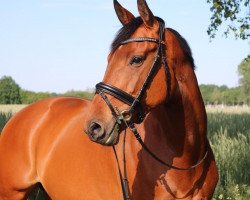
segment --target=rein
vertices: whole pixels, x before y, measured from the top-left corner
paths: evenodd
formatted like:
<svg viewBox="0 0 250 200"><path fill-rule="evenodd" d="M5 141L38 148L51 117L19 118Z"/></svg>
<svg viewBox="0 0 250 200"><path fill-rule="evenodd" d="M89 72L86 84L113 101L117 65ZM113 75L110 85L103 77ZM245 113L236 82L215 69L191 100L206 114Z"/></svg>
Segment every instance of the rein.
<svg viewBox="0 0 250 200"><path fill-rule="evenodd" d="M125 124L125 130L123 146L123 168L124 172L122 177L122 175L118 159L114 145L113 147L114 151L117 162L120 179L121 182L124 200L129 200L130 198L128 182L127 177L126 167L125 150L125 143L126 129L129 128L133 133L136 138L145 151L153 158L160 163L170 168L178 170L191 170L195 168L203 162L206 158L208 154L207 141L206 142L206 150L202 158L195 164L189 167L185 168L175 166L168 163L164 161L151 151L143 141L135 126L135 123L140 123L145 119L146 113L141 104L141 101L144 96L149 85L152 80L157 68L162 64L164 68L166 80L167 98L165 99L169 99L171 86L169 68L168 64L166 60L165 50L166 46L164 42L165 30L165 24L162 19L158 18L159 26L159 39L152 38L146 37L132 38L124 41L119 45L125 45L132 42L153 42L159 44L152 65L144 82L139 92L135 97L120 89L107 83L101 82L96 85L96 93L100 95L106 103L115 119L117 124L121 127L122 124ZM106 95L106 93L118 99L124 103L130 106L128 110L119 111L118 108L113 106ZM138 116L136 122L132 122L132 118L135 112L137 110Z"/></svg>

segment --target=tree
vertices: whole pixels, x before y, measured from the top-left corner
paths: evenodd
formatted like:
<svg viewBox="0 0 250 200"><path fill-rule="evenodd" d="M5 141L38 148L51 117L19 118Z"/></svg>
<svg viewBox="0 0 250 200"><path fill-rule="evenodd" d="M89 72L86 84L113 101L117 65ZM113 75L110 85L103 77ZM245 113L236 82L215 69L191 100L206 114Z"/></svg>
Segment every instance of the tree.
<svg viewBox="0 0 250 200"><path fill-rule="evenodd" d="M235 38L239 38L244 40L250 38L250 0L207 0L207 3L211 4L211 5L210 9L212 13L212 17L210 18L210 22L211 22L208 28L207 32L210 37L210 38L214 38L218 29L223 23L226 25L226 29L224 33L226 37L231 32L234 34Z"/></svg>
<svg viewBox="0 0 250 200"><path fill-rule="evenodd" d="M81 98L88 99L92 99L94 95L94 92L88 91L82 91L70 90L63 94L63 96L71 96Z"/></svg>
<svg viewBox="0 0 250 200"><path fill-rule="evenodd" d="M225 92L224 90L223 96L224 100L223 98L223 103L227 105L239 105L243 104L242 101L243 98L241 96L241 91L239 87L234 87L236 88L231 88L226 90Z"/></svg>
<svg viewBox="0 0 250 200"><path fill-rule="evenodd" d="M35 92L21 89L20 92L20 94L22 101L23 104L29 104L46 98L54 96L56 96L58 95L54 93L44 92Z"/></svg>
<svg viewBox="0 0 250 200"><path fill-rule="evenodd" d="M249 102L250 104L250 55L248 55L248 57L243 60L238 67L238 72L240 77L239 82L242 87L244 93L248 104Z"/></svg>
<svg viewBox="0 0 250 200"><path fill-rule="evenodd" d="M7 76L3 76L0 80L0 104L21 104L20 89L19 85L17 84L16 83L11 77Z"/></svg>

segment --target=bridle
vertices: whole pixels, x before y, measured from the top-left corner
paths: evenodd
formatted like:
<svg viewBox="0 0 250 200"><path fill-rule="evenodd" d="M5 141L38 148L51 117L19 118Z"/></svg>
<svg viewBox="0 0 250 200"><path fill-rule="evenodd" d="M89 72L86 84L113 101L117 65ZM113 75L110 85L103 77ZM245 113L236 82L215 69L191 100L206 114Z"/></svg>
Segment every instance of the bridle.
<svg viewBox="0 0 250 200"><path fill-rule="evenodd" d="M138 93L135 97L120 89L114 86L104 82L101 82L96 85L96 93L100 95L106 103L110 110L117 123L121 126L125 124L125 127L130 129L133 133L138 141L145 150L156 160L167 167L172 168L178 170L191 170L195 168L203 162L207 156L208 152L207 147L207 140L206 143L206 150L201 160L200 160L195 164L189 167L185 168L175 166L165 162L153 153L146 145L141 138L135 126L135 122L131 122L136 111L139 117L135 120L137 124L140 123L145 119L146 113L141 104L143 98L149 85L153 78L158 67L162 64L165 72L166 82L167 95L166 99L169 99L170 95L171 85L169 67L166 61L166 45L164 41L165 39L165 24L163 20L157 17L159 24L159 39L144 37L134 38L128 39L120 43L120 45L125 45L129 43L136 42L153 42L158 44L158 45L155 57L144 83ZM124 174L124 178L122 175L119 164L115 149L114 150L117 161L119 171L123 194L124 199L126 200L130 199L127 177L126 169L125 152L125 135L124 137L123 154ZM106 95L106 93L118 99L124 103L130 106L128 110L119 111L118 108L113 106Z"/></svg>
<svg viewBox="0 0 250 200"><path fill-rule="evenodd" d="M125 45L129 43L136 42L153 42L158 44L158 46L154 60L147 76L139 92L135 97L120 89L105 82L101 82L96 85L96 93L100 95L104 100L109 107L117 123L120 124L121 122L120 117L117 113L105 94L106 93L116 98L130 106L128 110L121 111L121 113L128 123L132 118L136 110L138 113L138 117L136 120L137 123L141 123L145 117L145 112L143 109L141 102L152 79L156 71L159 66L161 60L164 67L166 76L167 94L167 100L170 95L170 87L169 68L166 61L165 50L164 35L165 37L165 24L163 20L159 19L158 18L160 27L159 28L159 39L152 38L146 37L132 38L124 41L119 45Z"/></svg>

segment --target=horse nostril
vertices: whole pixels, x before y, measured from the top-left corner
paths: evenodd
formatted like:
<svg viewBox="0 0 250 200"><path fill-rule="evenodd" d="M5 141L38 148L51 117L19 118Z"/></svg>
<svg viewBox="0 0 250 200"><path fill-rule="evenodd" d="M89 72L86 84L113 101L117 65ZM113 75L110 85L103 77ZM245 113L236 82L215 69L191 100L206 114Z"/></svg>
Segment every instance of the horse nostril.
<svg viewBox="0 0 250 200"><path fill-rule="evenodd" d="M91 138L95 140L100 139L103 137L105 132L104 133L104 129L99 123L95 122L91 122L90 126L89 127L89 131L88 131Z"/></svg>
<svg viewBox="0 0 250 200"><path fill-rule="evenodd" d="M92 124L91 122L90 128L90 132L97 135L99 134L102 128L101 127L98 123L93 122Z"/></svg>

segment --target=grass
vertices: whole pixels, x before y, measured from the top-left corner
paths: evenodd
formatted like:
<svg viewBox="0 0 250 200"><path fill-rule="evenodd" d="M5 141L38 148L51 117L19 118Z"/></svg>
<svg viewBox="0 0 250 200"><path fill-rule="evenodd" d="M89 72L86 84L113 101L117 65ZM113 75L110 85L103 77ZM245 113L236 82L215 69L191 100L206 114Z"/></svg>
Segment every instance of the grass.
<svg viewBox="0 0 250 200"><path fill-rule="evenodd" d="M208 113L208 136L215 156L220 178L214 196L214 200L221 199L244 200L250 200L250 156L249 157L250 149L250 113L242 112L244 113L233 113L233 114L218 112L220 113L215 113L211 112L213 113Z"/></svg>
<svg viewBox="0 0 250 200"><path fill-rule="evenodd" d="M245 135L241 133L237 133L234 137L230 137L226 129L221 129L215 134L210 139L212 148L215 155L217 166L219 170L219 175L220 177L215 194L214 195L214 199L250 199L250 161L249 157L250 147L250 134Z"/></svg>
<svg viewBox="0 0 250 200"><path fill-rule="evenodd" d="M216 108L207 108L208 114L208 136L215 155L217 166L218 166L220 179L214 195L213 200L249 200L250 198L250 112L246 109L237 109L234 107L224 107L224 110L219 110ZM10 119L11 115L25 106L6 106L0 105L0 133L5 123ZM29 200L44 199L43 194L40 190L39 196L35 192L28 198Z"/></svg>
<svg viewBox="0 0 250 200"><path fill-rule="evenodd" d="M4 104L0 104L0 112L5 113L12 112L10 113L15 113L19 111L28 105L19 104L15 105L11 104L6 105Z"/></svg>
<svg viewBox="0 0 250 200"><path fill-rule="evenodd" d="M4 104L0 104L0 134L4 126L7 122L13 115L14 114L22 109L28 105L19 104L15 105L11 104L5 105Z"/></svg>
<svg viewBox="0 0 250 200"><path fill-rule="evenodd" d="M210 137L215 134L219 132L222 129L227 131L228 136L232 137L237 136L237 133L242 133L245 135L250 134L250 113L239 113L233 114L225 113L219 112L221 113L207 113L208 121L208 137Z"/></svg>
<svg viewBox="0 0 250 200"><path fill-rule="evenodd" d="M4 126L12 116L13 115L12 112L0 112L0 133L1 133Z"/></svg>
<svg viewBox="0 0 250 200"><path fill-rule="evenodd" d="M217 105L207 105L206 108L207 112L210 113L220 113L235 114L239 114L246 113L250 114L250 106L245 105L237 106L239 105L233 106Z"/></svg>

